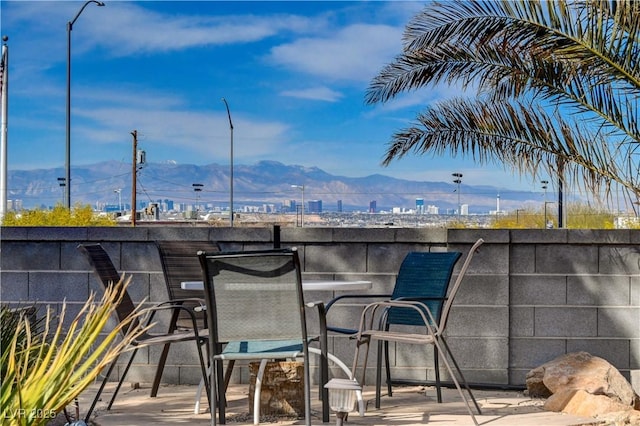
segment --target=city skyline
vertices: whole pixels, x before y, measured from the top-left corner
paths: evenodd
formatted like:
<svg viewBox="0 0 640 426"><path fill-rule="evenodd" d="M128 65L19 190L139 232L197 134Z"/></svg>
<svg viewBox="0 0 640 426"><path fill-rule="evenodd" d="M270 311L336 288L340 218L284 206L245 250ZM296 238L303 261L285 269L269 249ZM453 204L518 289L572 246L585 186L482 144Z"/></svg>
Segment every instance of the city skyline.
<svg viewBox="0 0 640 426"><path fill-rule="evenodd" d="M74 24L72 33L71 134L71 167L103 160L130 161L131 131L138 130L140 148L146 150L149 161L183 164L229 164L230 125L223 99L227 100L234 130L234 163L247 164L262 160L274 160L311 167L315 165L332 174L353 177L366 176L378 173L397 178L424 181L450 181L452 172L462 173L464 182L538 191L539 183L505 173L500 165L480 167L471 160L412 155L381 168L380 162L392 134L413 119L415 110L459 93L456 88L440 87L405 95L385 105L364 106L364 93L373 76L401 50L404 27L423 5L415 1L377 2L249 2L105 1L105 8L89 4ZM2 1L2 34L7 35L10 55L8 170L24 170L64 166L66 39L65 24L75 16L84 2L47 2Z"/></svg>

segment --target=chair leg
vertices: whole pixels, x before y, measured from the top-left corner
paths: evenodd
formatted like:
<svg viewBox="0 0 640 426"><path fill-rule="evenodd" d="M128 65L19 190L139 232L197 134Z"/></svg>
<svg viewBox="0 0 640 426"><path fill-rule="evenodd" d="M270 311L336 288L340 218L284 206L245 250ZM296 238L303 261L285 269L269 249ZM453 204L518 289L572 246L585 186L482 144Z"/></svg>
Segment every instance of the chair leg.
<svg viewBox="0 0 640 426"><path fill-rule="evenodd" d="M218 383L217 372L215 365L216 361L210 356L208 366L209 378L208 380L211 385L211 391L209 396L210 416L211 420L210 421L210 426L217 426L216 418L217 404L219 396L218 388L214 384Z"/></svg>
<svg viewBox="0 0 640 426"><path fill-rule="evenodd" d="M389 344L388 340L384 342L385 350L385 362L386 374L387 386L388 396L391 397L392 395L392 385L390 369L389 345Z"/></svg>
<svg viewBox="0 0 640 426"><path fill-rule="evenodd" d="M212 388L217 386L218 404L218 415L220 424L226 424L226 389L224 381L223 366L223 360L217 360L213 368L216 370L216 385L214 386L212 381ZM215 412L211 414L215 416Z"/></svg>
<svg viewBox="0 0 640 426"><path fill-rule="evenodd" d="M464 402L468 412L472 419L475 426L479 426L474 414L464 393L452 369L447 360L446 355L443 351L439 343L442 340L438 339L433 340L434 349L438 351L442 357L442 361L451 377L461 398L462 398Z"/></svg>
<svg viewBox="0 0 640 426"><path fill-rule="evenodd" d="M90 417L106 385L113 370L116 365L119 356L116 356L110 365L101 384L87 413L85 419L85 423L89 424Z"/></svg>
<svg viewBox="0 0 640 426"><path fill-rule="evenodd" d="M376 369L375 396L375 408L378 409L380 408L381 394L381 371L383 348L383 342L378 340L377 351Z"/></svg>
<svg viewBox="0 0 640 426"><path fill-rule="evenodd" d="M434 363L435 377L436 389L437 401L438 403L442 403L441 381L440 377L439 364L439 360L438 351L437 351L434 346Z"/></svg>
<svg viewBox="0 0 640 426"><path fill-rule="evenodd" d="M170 343L166 343L163 348L157 365L156 372L152 386L150 397L156 397L158 391L169 350L170 346ZM168 330L168 334L172 333L176 330L177 326L177 322L179 315L179 310L175 309L172 314Z"/></svg>
<svg viewBox="0 0 640 426"><path fill-rule="evenodd" d="M205 364L205 360L202 351L202 346L200 342L196 342L198 354L202 372L202 378L201 383L204 382L204 386L206 391L207 399L210 402L211 388L211 383L209 382L208 375L207 367ZM198 392L198 396L201 394ZM206 344L206 340L205 342L204 344ZM207 360L209 359L207 356ZM211 406L210 409L211 411Z"/></svg>
<svg viewBox="0 0 640 426"><path fill-rule="evenodd" d="M150 397L156 397L158 392L159 387L163 373L164 368L168 354L171 343L166 343L163 347L159 360L157 365L156 372L152 386Z"/></svg>
<svg viewBox="0 0 640 426"><path fill-rule="evenodd" d="M136 354L137 354L138 348L137 348L133 350L133 351L118 383L110 401L107 407L107 410L110 410L114 402L124 380L131 366Z"/></svg>
<svg viewBox="0 0 640 426"><path fill-rule="evenodd" d="M455 358L452 353L446 341L443 337L440 337L440 340L443 344L450 358L460 377L461 382L467 391L474 404L477 411L480 416L481 414L481 410L462 372L457 363Z"/></svg>
<svg viewBox="0 0 640 426"><path fill-rule="evenodd" d="M262 380L263 376L267 363L267 359L262 359L260 363L256 378L254 394L253 405L253 415L254 419L253 421L254 425L258 425L260 421L260 400Z"/></svg>

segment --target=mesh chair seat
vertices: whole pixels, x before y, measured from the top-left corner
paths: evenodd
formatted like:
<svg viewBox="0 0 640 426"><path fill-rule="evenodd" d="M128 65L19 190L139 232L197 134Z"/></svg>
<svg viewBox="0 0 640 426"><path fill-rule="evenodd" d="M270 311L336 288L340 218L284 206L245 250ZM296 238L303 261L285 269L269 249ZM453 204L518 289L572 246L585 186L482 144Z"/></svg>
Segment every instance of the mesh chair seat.
<svg viewBox="0 0 640 426"><path fill-rule="evenodd" d="M222 360L250 360L261 361L260 371L263 371L267 360L297 357L303 357L305 414L305 424L311 425L310 392L309 339L307 334L305 306L302 290L300 265L297 250L275 249L271 250L239 252L199 253L205 288L206 313L209 326L209 343L211 370L210 382L221 392L218 398L211 398L212 423L216 425L216 409L221 423L225 421L224 410L225 406L224 385L222 381ZM259 422L259 397L260 387L256 385L254 403L254 425ZM321 374L326 371L327 347L321 345L322 359Z"/></svg>

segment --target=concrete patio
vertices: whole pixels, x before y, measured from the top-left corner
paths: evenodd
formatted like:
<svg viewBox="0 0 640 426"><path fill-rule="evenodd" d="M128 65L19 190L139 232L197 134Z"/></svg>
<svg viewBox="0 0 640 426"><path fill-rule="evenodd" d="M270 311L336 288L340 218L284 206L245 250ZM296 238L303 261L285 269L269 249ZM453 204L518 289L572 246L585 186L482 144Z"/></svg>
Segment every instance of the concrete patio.
<svg viewBox="0 0 640 426"><path fill-rule="evenodd" d="M118 426L173 425L177 424L204 425L210 424L210 417L205 397L201 402L203 410L201 414L194 414L194 402L197 386L167 385L160 388L157 398L149 398L149 385L134 389L125 383L111 411L105 411L106 402L110 398L113 385L105 391L91 420L94 426ZM474 425L455 389L443 389L443 404L436 403L434 389L418 386L396 387L392 398L383 396L380 411L374 408L374 389L367 387L364 393L367 408L365 416L361 417L355 412L350 414L345 425L407 425L432 424L440 426ZM490 426L554 426L603 425L608 424L592 418L583 418L561 413L548 412L542 409L543 400L529 398L519 391L491 390L475 390L474 394L484 413L475 417L479 424ZM249 385L232 385L228 392L229 403L226 417L228 425L252 424L247 395ZM263 416L261 424L297 425L304 424L304 420L284 417ZM312 424L322 424L317 389L312 389ZM98 386L94 385L84 392L80 400L81 411L87 409ZM335 424L336 419L332 412L330 424Z"/></svg>

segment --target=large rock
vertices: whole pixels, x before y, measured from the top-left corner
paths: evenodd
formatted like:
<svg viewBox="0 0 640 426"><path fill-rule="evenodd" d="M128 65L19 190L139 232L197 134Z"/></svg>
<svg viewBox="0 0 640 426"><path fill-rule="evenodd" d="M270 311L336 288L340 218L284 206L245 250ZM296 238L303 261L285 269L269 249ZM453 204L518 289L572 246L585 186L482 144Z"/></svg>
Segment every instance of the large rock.
<svg viewBox="0 0 640 426"><path fill-rule="evenodd" d="M526 379L527 387L532 396L547 397L560 391L568 389L583 390L594 395L605 395L625 405L634 407L637 403L638 397L630 384L619 371L603 358L593 356L586 352L568 353L528 372Z"/></svg>

